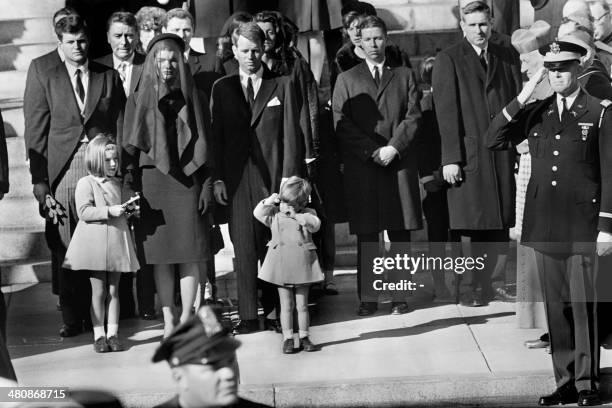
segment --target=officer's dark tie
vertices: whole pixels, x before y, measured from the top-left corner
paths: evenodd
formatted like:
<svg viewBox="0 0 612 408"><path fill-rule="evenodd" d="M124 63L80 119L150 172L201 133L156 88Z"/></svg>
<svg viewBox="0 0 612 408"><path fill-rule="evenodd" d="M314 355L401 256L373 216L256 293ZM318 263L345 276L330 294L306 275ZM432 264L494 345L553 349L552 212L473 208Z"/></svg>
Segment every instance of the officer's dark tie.
<svg viewBox="0 0 612 408"><path fill-rule="evenodd" d="M561 122L563 122L569 119L569 112L567 108L566 99L567 98L563 97L561 99L562 103L561 120Z"/></svg>
<svg viewBox="0 0 612 408"><path fill-rule="evenodd" d="M485 49L481 50L481 51L479 59L480 59L480 62L485 72L486 73L488 69L488 66L485 53Z"/></svg>
<svg viewBox="0 0 612 408"><path fill-rule="evenodd" d="M82 104L83 102L84 104L85 93L83 84L81 78L81 70L77 68L76 73L76 88L77 94Z"/></svg>
<svg viewBox="0 0 612 408"><path fill-rule="evenodd" d="M251 109L253 108L254 103L255 99L254 92L253 83L251 77L248 77L247 86L247 100Z"/></svg>
<svg viewBox="0 0 612 408"><path fill-rule="evenodd" d="M380 73L378 67L379 66L374 66L374 81L376 85L377 89L380 85Z"/></svg>

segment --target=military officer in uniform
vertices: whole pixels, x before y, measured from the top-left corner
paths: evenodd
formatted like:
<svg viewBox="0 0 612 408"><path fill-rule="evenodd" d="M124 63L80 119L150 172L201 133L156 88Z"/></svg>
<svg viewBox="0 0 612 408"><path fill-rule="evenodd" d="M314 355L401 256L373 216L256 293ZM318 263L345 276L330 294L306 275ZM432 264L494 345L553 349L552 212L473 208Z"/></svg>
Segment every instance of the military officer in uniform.
<svg viewBox="0 0 612 408"><path fill-rule="evenodd" d="M153 362L164 360L168 362L172 370L172 376L179 390L175 397L155 408L195 408L218 407L263 408L268 406L246 400L238 397L237 393L239 374L235 351L240 346L240 342L229 336L227 331L223 329L213 309L209 306L203 306L196 314L175 329L173 333L163 341L153 356Z"/></svg>
<svg viewBox="0 0 612 408"><path fill-rule="evenodd" d="M535 248L537 265L542 286L551 343L552 359L557 388L555 392L540 398L539 406L576 403L580 406L599 405L600 400L597 388L599 372L599 352L594 285L597 269L597 255L608 255L612 250L612 111L609 107L612 102L595 98L580 88L578 83L579 59L588 52L583 46L559 40L542 47L539 52L544 55L544 66L529 81L519 95L494 118L487 135L490 148L496 150L508 149L527 138L532 159L532 174L527 188L522 238L523 244ZM545 100L525 106L537 84L547 75L554 94Z"/></svg>

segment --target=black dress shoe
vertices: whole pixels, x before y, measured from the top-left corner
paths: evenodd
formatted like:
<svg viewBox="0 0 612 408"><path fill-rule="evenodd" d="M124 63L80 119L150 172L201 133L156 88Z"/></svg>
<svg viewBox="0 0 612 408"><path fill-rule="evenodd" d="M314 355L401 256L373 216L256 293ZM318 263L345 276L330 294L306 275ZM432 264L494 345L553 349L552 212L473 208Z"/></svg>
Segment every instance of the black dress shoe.
<svg viewBox="0 0 612 408"><path fill-rule="evenodd" d="M305 338L300 338L300 349L305 351L308 352L312 352L317 351L319 350L318 346L314 344L310 341L308 337L303 337Z"/></svg>
<svg viewBox="0 0 612 408"><path fill-rule="evenodd" d="M570 404L578 402L578 394L576 389L572 386L568 386L566 387L559 388L552 393L552 394L540 397L538 404L540 406L548 406Z"/></svg>
<svg viewBox="0 0 612 408"><path fill-rule="evenodd" d="M157 319L157 315L155 311L156 310L146 310L140 313L140 318L143 320L153 320Z"/></svg>
<svg viewBox="0 0 612 408"><path fill-rule="evenodd" d="M601 401L598 390L583 390L578 393L577 402L577 406L594 406L601 405Z"/></svg>
<svg viewBox="0 0 612 408"><path fill-rule="evenodd" d="M240 320L238 324L234 326L232 331L234 335L246 334L254 332L259 331L259 319L251 319L249 320Z"/></svg>
<svg viewBox="0 0 612 408"><path fill-rule="evenodd" d="M277 333L282 333L282 329L281 325L280 320L276 319L270 319L266 318L264 321L264 329L267 330L275 331Z"/></svg>
<svg viewBox="0 0 612 408"><path fill-rule="evenodd" d="M93 345L94 351L98 353L103 353L111 351L106 339L103 335L97 339L95 341Z"/></svg>
<svg viewBox="0 0 612 408"><path fill-rule="evenodd" d="M59 335L62 337L73 337L78 335L82 333L82 328L80 327L65 325L66 324L62 325L59 331Z"/></svg>
<svg viewBox="0 0 612 408"><path fill-rule="evenodd" d="M282 350L283 353L286 354L292 354L296 352L296 351L294 348L294 341L292 337L291 339L287 339L283 341Z"/></svg>
<svg viewBox="0 0 612 408"><path fill-rule="evenodd" d="M124 350L124 346L123 345L119 340L117 336L113 336L109 338L108 337L107 342L108 346L110 350L110 351L115 352L123 351Z"/></svg>
<svg viewBox="0 0 612 408"><path fill-rule="evenodd" d="M357 314L360 316L366 316L371 315L375 313L377 309L377 304L372 302L361 302L358 309Z"/></svg>
<svg viewBox="0 0 612 408"><path fill-rule="evenodd" d="M392 315L398 315L405 314L411 311L409 307L405 302L397 303L393 302L392 305L390 313Z"/></svg>

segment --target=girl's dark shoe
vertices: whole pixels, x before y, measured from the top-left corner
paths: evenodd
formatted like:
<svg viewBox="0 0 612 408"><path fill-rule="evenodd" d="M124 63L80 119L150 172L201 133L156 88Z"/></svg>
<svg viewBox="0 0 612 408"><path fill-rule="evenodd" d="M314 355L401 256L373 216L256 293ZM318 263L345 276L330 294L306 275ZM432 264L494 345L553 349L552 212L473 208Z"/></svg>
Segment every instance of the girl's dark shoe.
<svg viewBox="0 0 612 408"><path fill-rule="evenodd" d="M95 352L99 353L103 353L111 351L106 339L103 335L96 340L95 341L93 345L94 349Z"/></svg>
<svg viewBox="0 0 612 408"><path fill-rule="evenodd" d="M300 349L305 351L308 352L312 352L317 351L319 350L318 346L314 344L310 341L308 337L303 337L305 338L300 338Z"/></svg>
<svg viewBox="0 0 612 408"><path fill-rule="evenodd" d="M294 340L292 339L285 339L283 343L282 350L284 354L291 354L295 353L294 344Z"/></svg>
<svg viewBox="0 0 612 408"><path fill-rule="evenodd" d="M110 349L110 351L115 352L122 351L124 350L124 346L122 344L119 340L117 336L113 336L109 338L108 338L107 342Z"/></svg>

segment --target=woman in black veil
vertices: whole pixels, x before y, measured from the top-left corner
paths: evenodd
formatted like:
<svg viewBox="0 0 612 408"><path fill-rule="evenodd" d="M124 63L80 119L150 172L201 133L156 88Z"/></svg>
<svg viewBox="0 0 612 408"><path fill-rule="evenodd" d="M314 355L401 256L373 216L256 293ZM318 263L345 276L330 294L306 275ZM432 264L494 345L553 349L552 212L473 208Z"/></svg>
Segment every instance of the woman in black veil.
<svg viewBox="0 0 612 408"><path fill-rule="evenodd" d="M210 258L209 244L211 183L210 176L211 161L210 152L210 116L207 99L194 85L189 68L183 59L184 44L181 38L173 34L161 34L149 43L142 79L136 92L128 98L125 114L123 149L124 184L126 197L131 191L142 191L140 222L136 234L143 262L152 266L164 320L164 337L168 336L177 322L174 310L175 271L179 273L182 308L179 321L184 322L191 314L199 283L199 264Z"/></svg>

